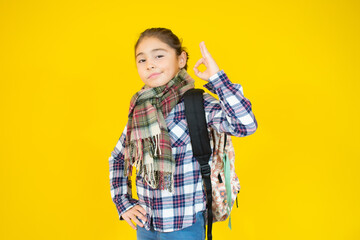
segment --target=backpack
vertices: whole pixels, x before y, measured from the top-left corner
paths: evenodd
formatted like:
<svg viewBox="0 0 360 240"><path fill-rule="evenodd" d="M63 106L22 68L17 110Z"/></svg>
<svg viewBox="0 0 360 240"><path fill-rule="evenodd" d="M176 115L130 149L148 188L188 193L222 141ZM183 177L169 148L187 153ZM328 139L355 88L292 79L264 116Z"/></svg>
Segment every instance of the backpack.
<svg viewBox="0 0 360 240"><path fill-rule="evenodd" d="M229 216L229 227L231 230L231 218L230 213L234 203L240 190L240 185L239 180L235 172L235 168L234 164L235 154L231 139L226 133L220 133L210 127L210 137L208 132L203 101L203 94L204 90L200 89L191 89L184 93L185 115L187 120L192 147L193 154L199 163L205 189L207 202L207 222L208 228L207 235L209 240L212 240L212 222L225 221ZM213 158L210 167L209 160L212 154Z"/></svg>

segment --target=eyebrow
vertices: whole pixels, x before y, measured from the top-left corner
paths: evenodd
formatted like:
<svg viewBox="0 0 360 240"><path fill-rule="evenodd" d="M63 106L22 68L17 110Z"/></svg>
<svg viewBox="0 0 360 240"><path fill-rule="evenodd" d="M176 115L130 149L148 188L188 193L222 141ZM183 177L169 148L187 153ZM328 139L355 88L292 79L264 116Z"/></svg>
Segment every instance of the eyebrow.
<svg viewBox="0 0 360 240"><path fill-rule="evenodd" d="M155 49L154 49L150 52L154 52L157 51L162 50L167 52L167 50L162 48L157 48ZM144 54L145 53L141 52L137 54L136 57L136 58L140 55Z"/></svg>

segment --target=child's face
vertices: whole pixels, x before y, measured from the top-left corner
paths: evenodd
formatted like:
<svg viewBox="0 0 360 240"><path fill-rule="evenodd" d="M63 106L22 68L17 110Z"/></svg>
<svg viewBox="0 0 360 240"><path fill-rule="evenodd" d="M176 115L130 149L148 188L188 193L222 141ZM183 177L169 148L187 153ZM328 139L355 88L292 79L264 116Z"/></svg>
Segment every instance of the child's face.
<svg viewBox="0 0 360 240"><path fill-rule="evenodd" d="M166 84L177 74L179 70L185 66L186 62L186 53L183 51L181 55L177 57L175 50L165 43L154 37L147 37L142 40L139 44L137 48L135 53L136 59L136 64L139 75L141 79L145 84L147 88L151 88L161 86Z"/></svg>

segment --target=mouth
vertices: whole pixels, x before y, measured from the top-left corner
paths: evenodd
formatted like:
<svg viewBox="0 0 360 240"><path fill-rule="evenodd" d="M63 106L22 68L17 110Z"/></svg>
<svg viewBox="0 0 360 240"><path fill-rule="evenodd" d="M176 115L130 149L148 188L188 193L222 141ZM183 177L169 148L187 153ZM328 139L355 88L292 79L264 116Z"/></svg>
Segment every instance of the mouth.
<svg viewBox="0 0 360 240"><path fill-rule="evenodd" d="M155 78L159 75L161 74L159 73L155 73L151 74L148 78L149 79Z"/></svg>

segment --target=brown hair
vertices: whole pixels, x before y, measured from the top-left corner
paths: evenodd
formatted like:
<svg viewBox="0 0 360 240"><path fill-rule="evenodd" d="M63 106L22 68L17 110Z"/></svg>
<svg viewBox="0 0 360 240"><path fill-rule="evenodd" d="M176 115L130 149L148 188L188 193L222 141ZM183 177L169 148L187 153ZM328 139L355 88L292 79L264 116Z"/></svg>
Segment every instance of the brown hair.
<svg viewBox="0 0 360 240"><path fill-rule="evenodd" d="M135 52L137 47L144 37L154 37L165 43L175 50L177 56L181 55L182 51L185 51L187 56L186 63L184 67L186 71L187 69L187 62L189 58L189 55L186 48L182 46L182 40L180 41L178 37L169 29L165 28L149 28L147 29L141 33L135 45Z"/></svg>

